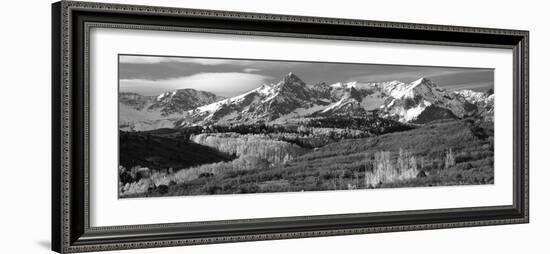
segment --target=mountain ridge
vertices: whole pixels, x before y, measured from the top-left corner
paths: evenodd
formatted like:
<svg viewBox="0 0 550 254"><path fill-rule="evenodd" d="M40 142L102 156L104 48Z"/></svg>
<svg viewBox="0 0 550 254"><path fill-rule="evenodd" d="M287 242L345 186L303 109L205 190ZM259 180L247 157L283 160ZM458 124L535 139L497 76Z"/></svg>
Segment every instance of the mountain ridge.
<svg viewBox="0 0 550 254"><path fill-rule="evenodd" d="M364 117L375 115L405 123L422 123L440 118L448 118L481 117L487 120L492 120L494 94L476 92L469 90L452 91L441 88L430 80L423 77L407 84L397 80L382 82L363 83L355 81L344 83L340 82L329 85L325 83L308 84L291 71L276 83L264 84L245 93L228 98L223 98L209 92L187 89L180 89L158 95L150 106L139 103L128 103L132 100L119 100L119 103L130 105L135 109L159 111L161 117L155 120L172 121L172 128L191 126L214 125L251 124L259 123L270 124L282 124L304 120L309 117L345 116ZM127 93L124 98L140 98L138 94Z"/></svg>

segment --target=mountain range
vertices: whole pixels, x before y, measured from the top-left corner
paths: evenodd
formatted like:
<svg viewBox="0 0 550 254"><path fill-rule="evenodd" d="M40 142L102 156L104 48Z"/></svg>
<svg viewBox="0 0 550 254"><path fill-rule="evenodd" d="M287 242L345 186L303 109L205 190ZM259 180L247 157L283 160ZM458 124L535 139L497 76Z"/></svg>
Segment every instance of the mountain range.
<svg viewBox="0 0 550 254"><path fill-rule="evenodd" d="M119 98L119 129L140 131L162 128L174 128L190 126L267 123L271 124L300 123L309 119L335 116L348 117L380 117L406 123L421 124L435 120L451 118L478 117L492 121L494 112L494 95L492 90L485 93L468 90L452 91L441 88L425 77L409 83L396 81L365 83L355 82L328 84L324 83L308 84L292 73L288 73L279 83L261 85L257 88L243 94L229 98L223 98L212 93L190 89L181 89L154 96L145 96L134 93L120 93Z"/></svg>

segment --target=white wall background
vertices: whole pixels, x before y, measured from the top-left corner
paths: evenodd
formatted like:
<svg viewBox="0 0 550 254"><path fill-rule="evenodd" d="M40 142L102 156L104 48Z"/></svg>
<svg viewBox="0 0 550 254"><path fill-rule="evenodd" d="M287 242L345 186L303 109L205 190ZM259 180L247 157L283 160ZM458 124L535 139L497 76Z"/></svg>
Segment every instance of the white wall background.
<svg viewBox="0 0 550 254"><path fill-rule="evenodd" d="M546 24L550 21L547 15L548 7L544 1L482 1L472 0L450 1L423 0L409 1L363 1L341 0L337 1L291 0L261 1L231 0L190 0L186 1L166 0L118 0L113 2L241 11L411 22L502 28L525 29L531 31L531 123L531 224L378 234L225 244L128 251L122 253L308 253L360 252L411 253L545 253L549 249L546 242L550 219L549 184L550 172L545 162L549 133L546 128L550 122L547 118L547 95L550 91L547 59L550 55L550 33ZM0 103L1 115L0 132L1 172L0 191L2 208L0 215L0 253L48 253L50 242L50 7L50 1L29 0L5 2L2 7L1 23L0 88Z"/></svg>

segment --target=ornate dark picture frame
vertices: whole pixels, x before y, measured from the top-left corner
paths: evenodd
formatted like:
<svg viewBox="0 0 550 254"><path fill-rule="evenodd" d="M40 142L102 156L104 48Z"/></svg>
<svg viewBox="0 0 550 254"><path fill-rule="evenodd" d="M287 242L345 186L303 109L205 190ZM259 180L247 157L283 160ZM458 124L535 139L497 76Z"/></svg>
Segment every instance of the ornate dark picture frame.
<svg viewBox="0 0 550 254"><path fill-rule="evenodd" d="M357 20L263 14L96 3L61 1L53 4L52 9L52 250L63 253L187 245L245 241L251 241L401 231L523 223L527 223L529 219L528 152L529 148L528 123L528 74L529 68L528 31ZM501 206L350 214L182 223L102 227L91 227L89 223L89 140L88 61L89 47L88 34L91 27L98 27L174 31L186 31L344 40L351 40L434 45L447 45L512 49L514 57L513 83L514 91L513 131L514 155L513 161L514 179L513 206Z"/></svg>

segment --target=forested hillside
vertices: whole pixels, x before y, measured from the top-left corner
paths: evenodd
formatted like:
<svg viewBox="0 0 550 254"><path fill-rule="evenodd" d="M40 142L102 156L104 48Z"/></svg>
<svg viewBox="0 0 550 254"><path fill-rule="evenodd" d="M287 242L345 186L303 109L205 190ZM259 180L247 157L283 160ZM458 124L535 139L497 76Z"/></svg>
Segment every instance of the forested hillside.
<svg viewBox="0 0 550 254"><path fill-rule="evenodd" d="M306 149L290 143L270 140L266 135L215 134L202 134L191 137L193 141L238 157L234 161L212 163L178 171L172 174L158 173L152 176L153 181L146 193L127 193L128 196L186 195L294 191L335 190L347 189L447 185L480 184L493 183L493 126L474 120L436 122L411 130L358 139L343 139L316 149Z"/></svg>

